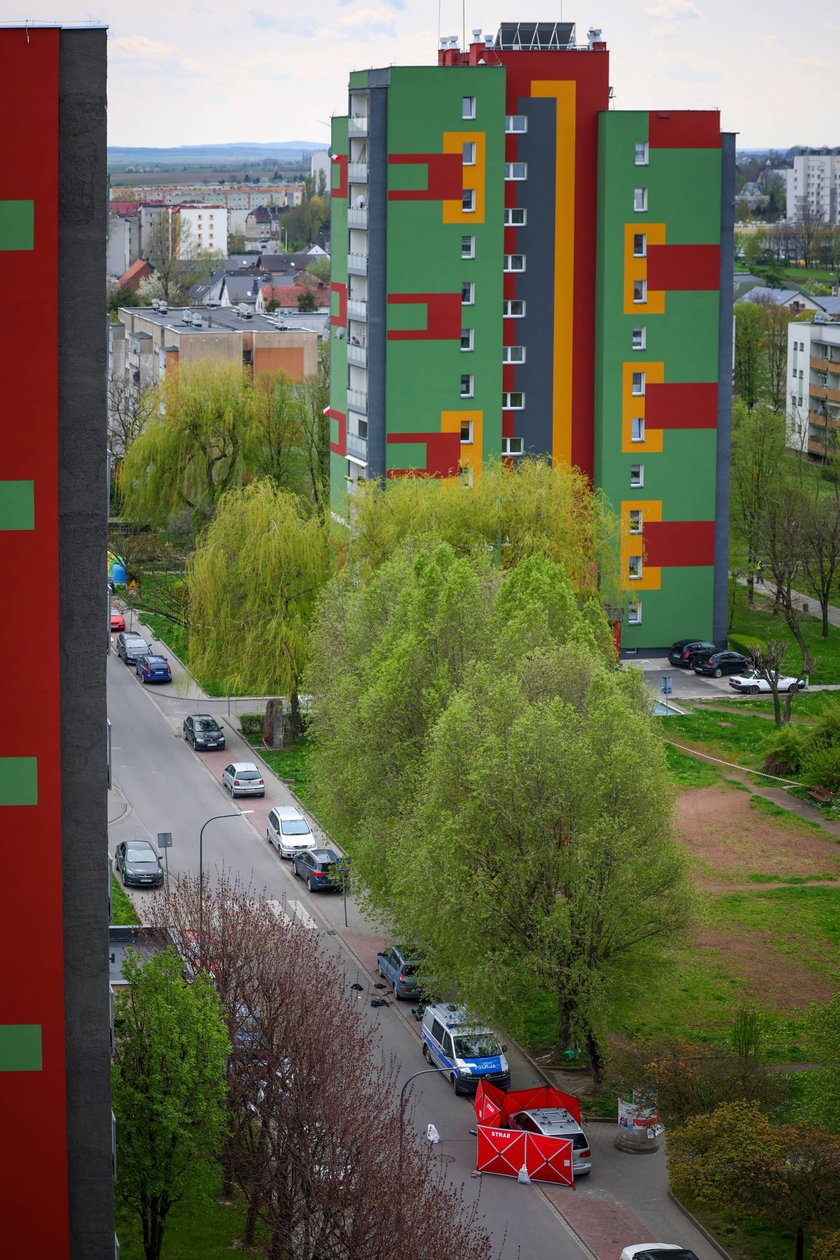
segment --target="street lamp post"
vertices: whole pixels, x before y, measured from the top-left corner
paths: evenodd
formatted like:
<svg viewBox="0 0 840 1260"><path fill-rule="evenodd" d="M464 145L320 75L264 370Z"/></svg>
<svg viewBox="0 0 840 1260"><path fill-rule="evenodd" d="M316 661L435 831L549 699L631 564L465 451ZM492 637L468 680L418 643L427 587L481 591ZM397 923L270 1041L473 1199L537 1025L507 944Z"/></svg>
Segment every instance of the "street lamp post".
<svg viewBox="0 0 840 1260"><path fill-rule="evenodd" d="M404 1083L400 1092L399 1137L399 1148L398 1171L400 1188L402 1185L403 1154L404 1136L404 1098L407 1087L416 1079L423 1075L447 1072L451 1069L440 1067L434 1067L421 1070L411 1075Z"/></svg>
<svg viewBox="0 0 840 1260"><path fill-rule="evenodd" d="M227 814L213 816L205 821L200 830L199 839L199 937L200 965L203 964L204 951L203 946L203 836L205 828L214 821L222 819L240 817L253 814L254 810L238 810Z"/></svg>

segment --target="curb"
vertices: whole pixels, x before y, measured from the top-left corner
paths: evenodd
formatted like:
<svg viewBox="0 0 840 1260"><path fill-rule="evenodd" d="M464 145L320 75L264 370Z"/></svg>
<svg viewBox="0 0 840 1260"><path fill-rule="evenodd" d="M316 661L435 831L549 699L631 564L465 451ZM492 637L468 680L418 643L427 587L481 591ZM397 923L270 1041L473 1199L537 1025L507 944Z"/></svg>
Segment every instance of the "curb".
<svg viewBox="0 0 840 1260"><path fill-rule="evenodd" d="M732 1260L731 1256L711 1233L707 1230L693 1213L683 1205L681 1201L675 1196L669 1187L667 1192L668 1196L675 1205L694 1226L711 1246L715 1249L724 1260Z"/></svg>

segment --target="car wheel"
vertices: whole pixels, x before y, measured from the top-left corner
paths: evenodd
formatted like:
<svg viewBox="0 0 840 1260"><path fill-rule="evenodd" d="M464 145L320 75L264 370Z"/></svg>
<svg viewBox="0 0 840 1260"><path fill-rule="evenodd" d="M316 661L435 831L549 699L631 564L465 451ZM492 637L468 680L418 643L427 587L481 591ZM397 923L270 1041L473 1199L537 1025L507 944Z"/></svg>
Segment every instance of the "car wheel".
<svg viewBox="0 0 840 1260"><path fill-rule="evenodd" d="M292 869L292 873L294 877L299 878L301 877L296 863L293 861Z"/></svg>
<svg viewBox="0 0 840 1260"><path fill-rule="evenodd" d="M751 686L748 690L749 694L756 695L760 693L760 688L757 686Z"/></svg>
<svg viewBox="0 0 840 1260"><path fill-rule="evenodd" d="M395 980L393 983L393 987L394 997L395 1001L401 1001L401 995L398 989L398 981Z"/></svg>
<svg viewBox="0 0 840 1260"><path fill-rule="evenodd" d="M718 667L714 671L714 678L718 678L722 677L722 669Z"/></svg>
<svg viewBox="0 0 840 1260"><path fill-rule="evenodd" d="M458 1076L454 1074L450 1076L450 1082L453 1088L455 1094L457 1097L459 1093L458 1084Z"/></svg>
<svg viewBox="0 0 840 1260"><path fill-rule="evenodd" d="M431 1063L431 1058L429 1050L428 1045L424 1042L422 1046L422 1052L423 1056L427 1063Z"/></svg>
<svg viewBox="0 0 840 1260"><path fill-rule="evenodd" d="M312 893L315 891L315 888L311 877L307 877L307 887L309 892Z"/></svg>

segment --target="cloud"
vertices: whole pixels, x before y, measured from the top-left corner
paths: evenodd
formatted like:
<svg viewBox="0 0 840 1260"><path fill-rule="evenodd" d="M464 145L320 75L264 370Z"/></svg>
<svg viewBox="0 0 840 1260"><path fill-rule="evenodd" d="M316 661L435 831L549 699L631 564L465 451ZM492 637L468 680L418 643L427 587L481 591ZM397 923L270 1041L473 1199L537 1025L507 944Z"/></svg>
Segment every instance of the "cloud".
<svg viewBox="0 0 840 1260"><path fill-rule="evenodd" d="M384 35L393 38L396 34L395 23L388 9L384 4L377 7L365 8L358 8L354 7L352 11L342 15L337 20L343 29L351 30L359 37L364 38L369 35Z"/></svg>
<svg viewBox="0 0 840 1260"><path fill-rule="evenodd" d="M645 6L644 12L650 17L663 19L667 21L679 18L693 19L701 17L699 11L692 0L660 0L656 4Z"/></svg>
<svg viewBox="0 0 840 1260"><path fill-rule="evenodd" d="M113 37L109 39L108 50L110 60L139 63L143 66L152 68L179 59L175 45L154 40L138 35Z"/></svg>
<svg viewBox="0 0 840 1260"><path fill-rule="evenodd" d="M659 38L679 33L682 29L678 23L674 22L665 22L652 26L649 33L652 38Z"/></svg>
<svg viewBox="0 0 840 1260"><path fill-rule="evenodd" d="M671 52L659 54L655 59L655 63L662 74L672 77L676 83L686 83L690 82L708 84L721 82L721 76L718 64L713 58L687 50L676 50Z"/></svg>
<svg viewBox="0 0 840 1260"><path fill-rule="evenodd" d="M836 72L836 65L828 60L814 56L800 56L792 59L792 63L803 68L823 71Z"/></svg>
<svg viewBox="0 0 840 1260"><path fill-rule="evenodd" d="M262 10L249 10L248 15L255 26L262 30L279 30L284 36L291 37L310 38L316 35L317 31L311 19L302 17L298 19L290 18L286 15L278 15Z"/></svg>

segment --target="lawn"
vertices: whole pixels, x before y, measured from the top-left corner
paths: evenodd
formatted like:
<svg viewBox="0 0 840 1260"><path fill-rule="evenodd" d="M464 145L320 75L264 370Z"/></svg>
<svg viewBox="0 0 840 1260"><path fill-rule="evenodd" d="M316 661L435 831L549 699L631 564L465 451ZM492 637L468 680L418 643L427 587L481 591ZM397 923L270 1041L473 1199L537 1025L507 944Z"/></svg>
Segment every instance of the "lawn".
<svg viewBox="0 0 840 1260"><path fill-rule="evenodd" d="M679 788L705 787L710 786L720 781L721 776L712 765L690 755L680 751L670 745L665 745L665 751L667 765L675 782Z"/></svg>
<svg viewBox="0 0 840 1260"><path fill-rule="evenodd" d="M242 1237L246 1209L241 1201L222 1205L209 1191L191 1202L174 1207L168 1218L164 1240L163 1254L166 1260L219 1260L229 1260L236 1240ZM120 1243L121 1260L144 1260L141 1224L138 1216L127 1208L116 1195L116 1228ZM218 1186L218 1178L213 1176L214 1187Z"/></svg>
<svg viewBox="0 0 840 1260"><path fill-rule="evenodd" d="M139 923L139 918L131 902L116 877L112 875L112 906L111 923L115 925L123 925Z"/></svg>
<svg viewBox="0 0 840 1260"><path fill-rule="evenodd" d="M684 715L663 719L662 736L678 744L703 745L703 752L737 764L758 769L762 768L768 745L776 729L773 722L764 721L752 714L742 714L733 706L732 712L721 713L699 707ZM678 750L669 749L669 764L675 769L670 759ZM707 786L706 783L690 784L684 786ZM704 765L703 772L709 773Z"/></svg>
<svg viewBox="0 0 840 1260"><path fill-rule="evenodd" d="M810 721L840 707L840 692L828 691L807 691L795 696L791 712L792 722ZM767 695L745 697L741 699L723 697L714 701L716 708L724 707L740 712L750 712L764 715L773 720L773 710L772 697Z"/></svg>
<svg viewBox="0 0 840 1260"><path fill-rule="evenodd" d="M730 641L742 637L756 639L764 644L772 638L790 644L782 667L790 673L795 673L801 662L800 649L783 619L772 614L772 601L757 593L755 603L751 606L746 603L746 592L739 593L732 626L729 632ZM840 683L840 628L830 626L828 639L822 639L820 619L809 614L801 619L803 635L814 662L810 680L813 684ZM813 606L819 611L816 601Z"/></svg>
<svg viewBox="0 0 840 1260"><path fill-rule="evenodd" d="M280 778L289 781L293 791L308 808L312 807L314 798L309 759L309 746L304 735L300 740L281 749L271 750L265 748L260 736L246 736L250 745L257 750L262 758Z"/></svg>

